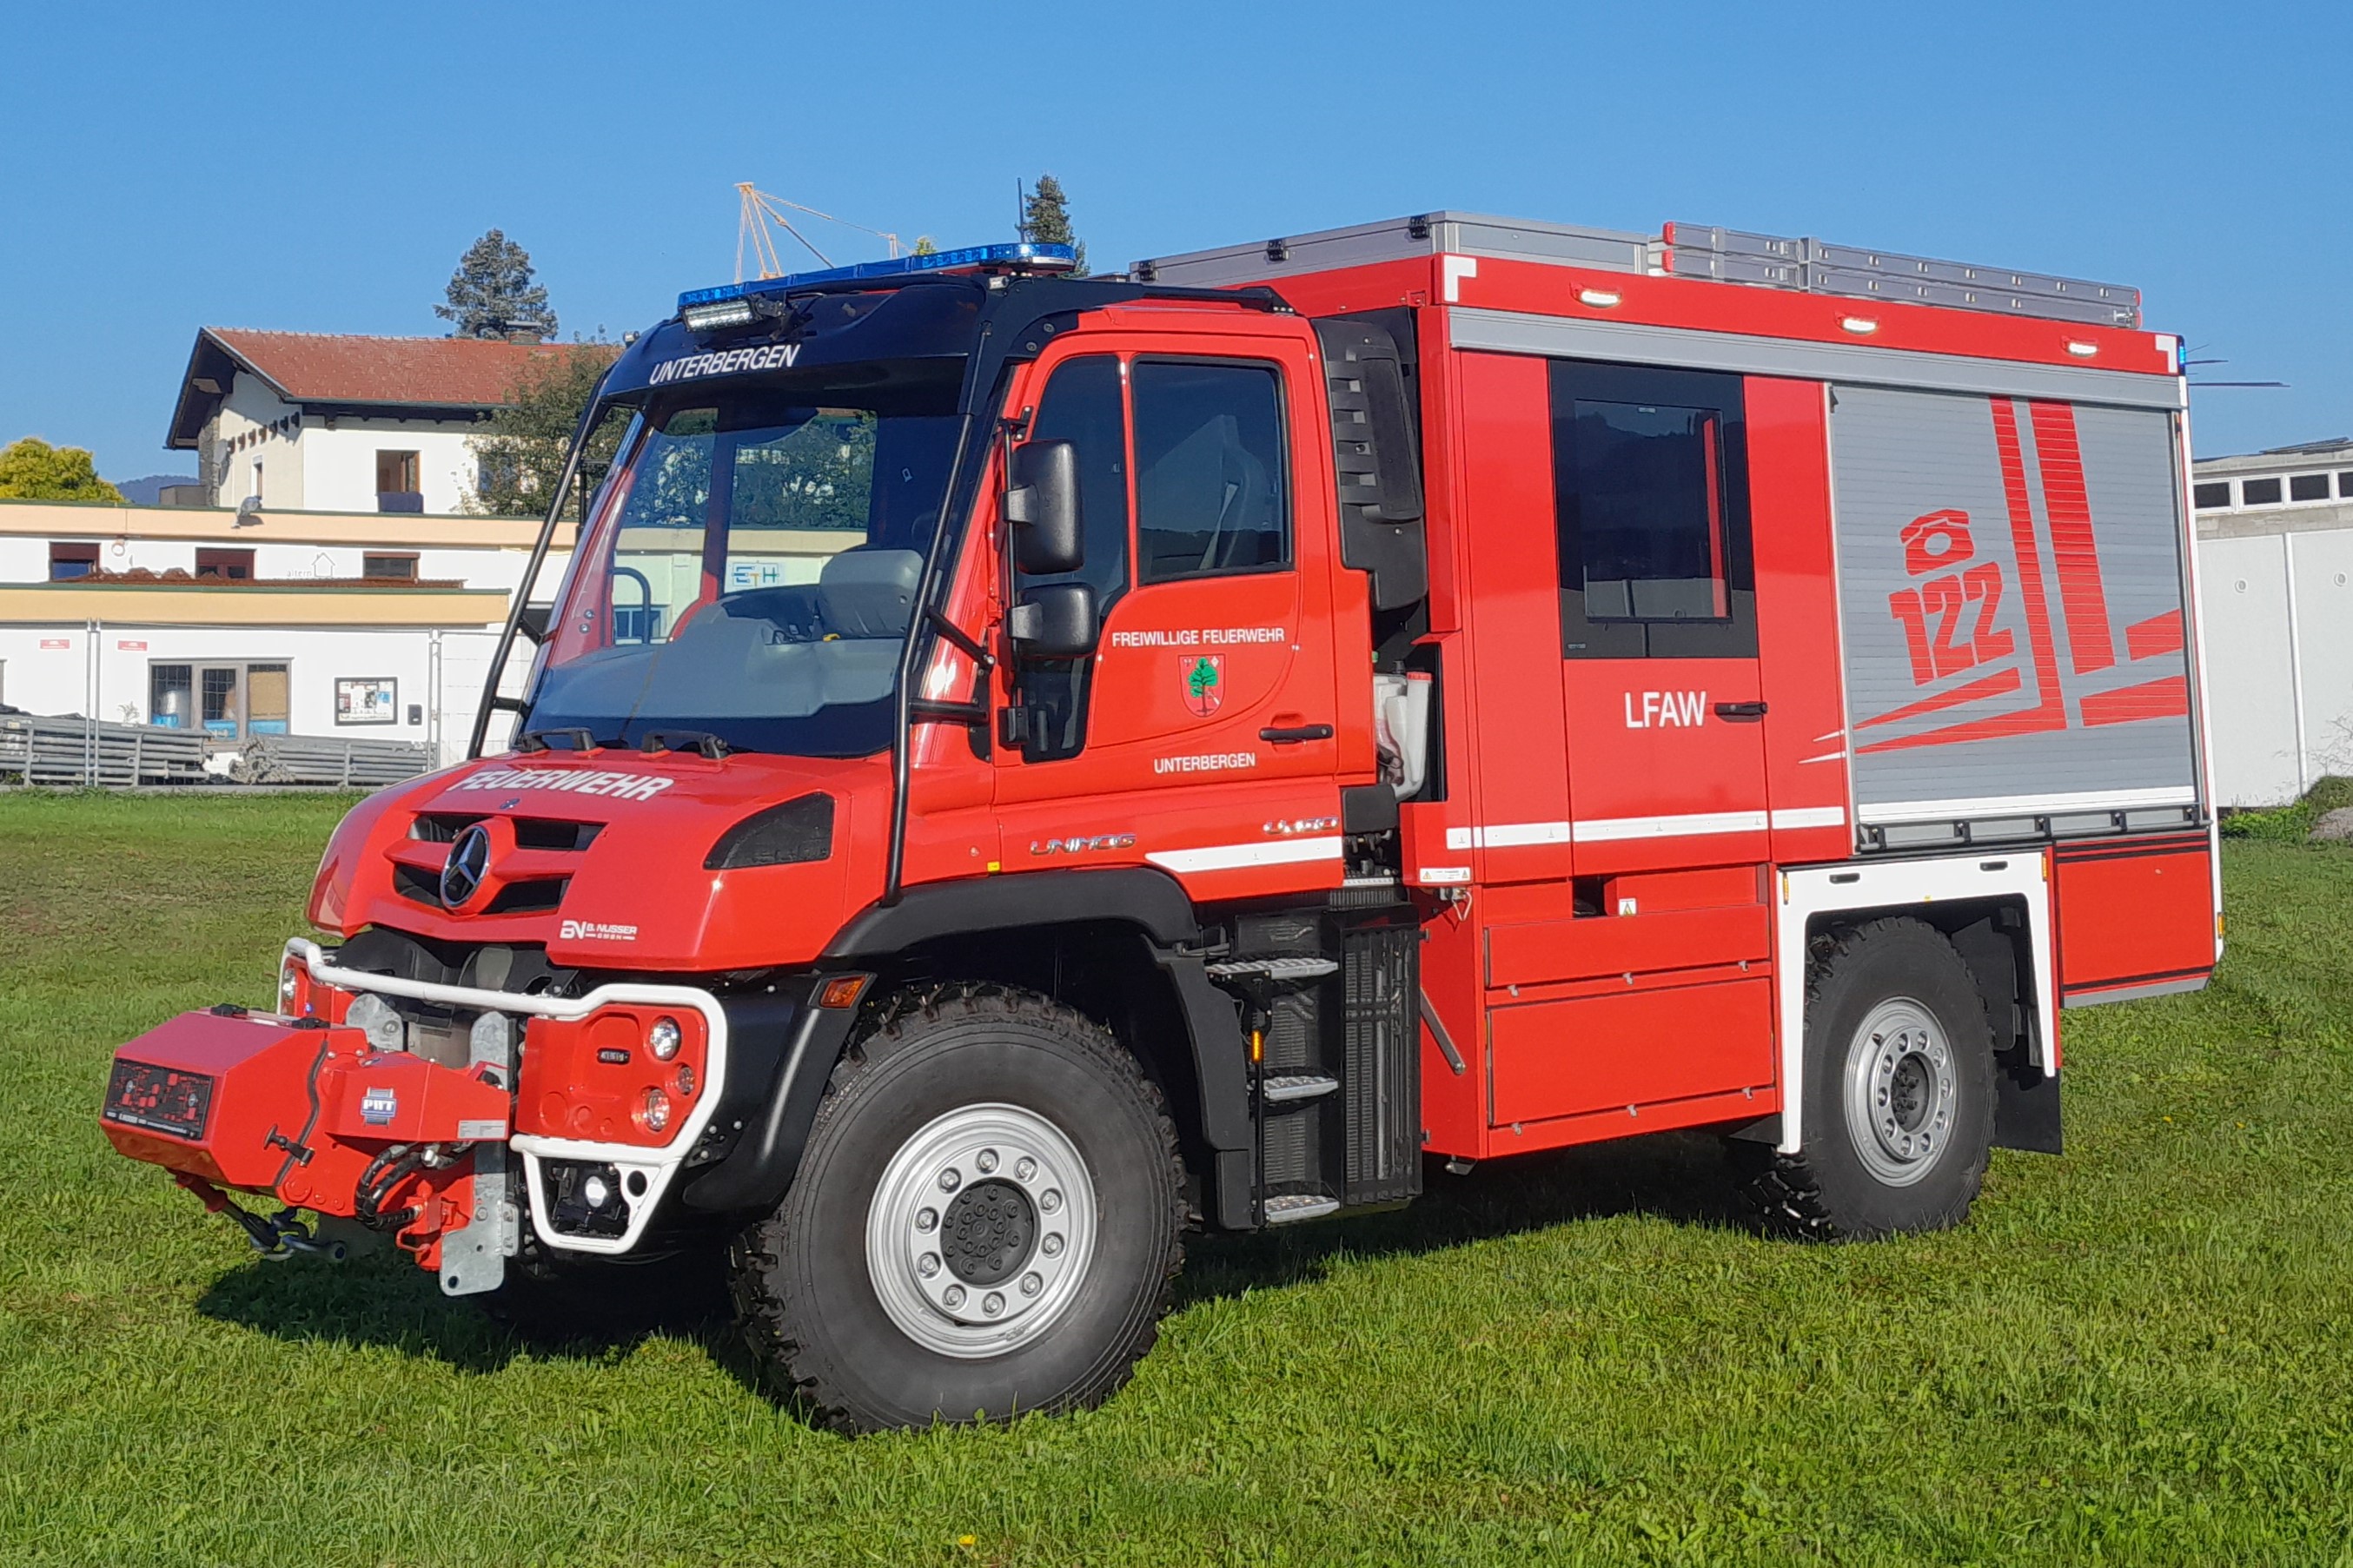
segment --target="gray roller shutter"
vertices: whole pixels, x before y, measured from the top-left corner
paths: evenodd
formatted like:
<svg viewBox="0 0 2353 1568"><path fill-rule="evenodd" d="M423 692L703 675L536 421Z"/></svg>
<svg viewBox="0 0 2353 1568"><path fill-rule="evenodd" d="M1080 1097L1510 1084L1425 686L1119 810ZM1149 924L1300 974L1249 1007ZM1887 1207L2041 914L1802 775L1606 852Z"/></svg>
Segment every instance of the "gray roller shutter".
<svg viewBox="0 0 2353 1568"><path fill-rule="evenodd" d="M1831 447L1851 752L1858 821L1890 843L1906 837L1895 825L1976 824L1984 837L2025 836L2095 826L2103 812L2133 812L2135 826L2194 817L2197 773L2185 647L2182 535L2172 416L2153 410L1841 385L1835 389Z"/></svg>

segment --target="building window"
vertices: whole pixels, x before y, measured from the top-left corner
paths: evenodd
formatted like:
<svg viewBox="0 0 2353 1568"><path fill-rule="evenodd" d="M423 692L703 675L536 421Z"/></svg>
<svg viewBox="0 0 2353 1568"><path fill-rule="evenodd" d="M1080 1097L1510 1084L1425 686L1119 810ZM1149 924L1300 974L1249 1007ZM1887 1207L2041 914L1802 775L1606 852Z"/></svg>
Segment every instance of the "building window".
<svg viewBox="0 0 2353 1568"><path fill-rule="evenodd" d="M194 677L191 664L159 664L151 665L149 722L159 726L185 729L192 726Z"/></svg>
<svg viewBox="0 0 2353 1568"><path fill-rule="evenodd" d="M2342 499L2353 500L2353 471L2344 471L2337 474L2337 494Z"/></svg>
<svg viewBox="0 0 2353 1568"><path fill-rule="evenodd" d="M248 734L286 734L290 727L290 691L289 667L284 663L249 664L245 670L247 725Z"/></svg>
<svg viewBox="0 0 2353 1568"><path fill-rule="evenodd" d="M1739 376L1556 360L1551 366L1551 405L1564 655L1570 658L1755 657L1754 596L1746 522L1744 392Z"/></svg>
<svg viewBox="0 0 2353 1568"><path fill-rule="evenodd" d="M413 450L380 450L376 455L376 487L379 510L385 512L422 512L422 504L419 476L419 454Z"/></svg>
<svg viewBox="0 0 2353 1568"><path fill-rule="evenodd" d="M2194 507L2199 510L2212 510L2228 508L2231 504L2231 487L2228 481L2196 484L2193 490Z"/></svg>
<svg viewBox="0 0 2353 1568"><path fill-rule="evenodd" d="M100 547L96 542L52 542L49 547L49 580L66 581L91 576L99 571Z"/></svg>
<svg viewBox="0 0 2353 1568"><path fill-rule="evenodd" d="M418 556L415 553L390 553L366 552L363 559L363 575L367 578L392 578L414 581L417 576Z"/></svg>
<svg viewBox="0 0 2353 1568"><path fill-rule="evenodd" d="M1280 384L1271 366L1144 361L1133 372L1139 581L1152 583L1284 567L1290 561L1287 480Z"/></svg>
<svg viewBox="0 0 2353 1568"><path fill-rule="evenodd" d="M199 728L215 739L232 740L264 734L285 734L290 731L290 669L286 661L215 663L158 663L150 666L149 722L159 726L185 729Z"/></svg>
<svg viewBox="0 0 2353 1568"><path fill-rule="evenodd" d="M2328 476L2325 473L2291 476L2288 480L2290 500L2300 501L2324 500L2329 498L2330 491Z"/></svg>
<svg viewBox="0 0 2353 1568"><path fill-rule="evenodd" d="M264 500L264 464L259 458L251 464L251 481L249 492L250 499L258 504Z"/></svg>
<svg viewBox="0 0 2353 1568"><path fill-rule="evenodd" d="M248 581L253 578L255 557L254 549L200 548L195 551L195 575L199 578L209 577L228 580Z"/></svg>
<svg viewBox="0 0 2353 1568"><path fill-rule="evenodd" d="M2275 478L2248 479L2241 482L2242 500L2243 505L2251 506L2280 503L2282 497L2282 480Z"/></svg>

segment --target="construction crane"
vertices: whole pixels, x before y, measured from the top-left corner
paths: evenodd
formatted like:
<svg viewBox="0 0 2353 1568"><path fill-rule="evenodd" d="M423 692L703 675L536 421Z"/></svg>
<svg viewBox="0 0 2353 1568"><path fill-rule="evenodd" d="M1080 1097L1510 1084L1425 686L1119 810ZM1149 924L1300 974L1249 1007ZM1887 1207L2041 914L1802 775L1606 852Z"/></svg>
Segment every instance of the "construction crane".
<svg viewBox="0 0 2353 1568"><path fill-rule="evenodd" d="M893 259L902 254L902 240L896 233L871 228L756 189L750 181L736 184L740 201L739 227L734 281L744 281L745 251L748 246L759 280L785 276L770 225L774 224L829 268L836 264L794 224L783 208L884 239Z"/></svg>

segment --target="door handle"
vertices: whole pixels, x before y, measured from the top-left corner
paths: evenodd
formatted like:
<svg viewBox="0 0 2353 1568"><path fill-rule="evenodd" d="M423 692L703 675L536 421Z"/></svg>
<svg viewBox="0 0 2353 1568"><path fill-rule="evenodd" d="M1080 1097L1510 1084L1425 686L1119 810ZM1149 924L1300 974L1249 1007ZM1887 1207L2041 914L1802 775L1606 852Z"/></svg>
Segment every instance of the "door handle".
<svg viewBox="0 0 2353 1568"><path fill-rule="evenodd" d="M1293 744L1305 742L1333 739L1335 730L1331 724L1305 724L1293 726L1275 726L1261 729L1260 734L1261 739L1278 745Z"/></svg>
<svg viewBox="0 0 2353 1568"><path fill-rule="evenodd" d="M1757 719L1764 717L1767 710L1767 704L1762 700L1748 701L1720 702L1714 705L1714 712L1720 718L1733 720Z"/></svg>

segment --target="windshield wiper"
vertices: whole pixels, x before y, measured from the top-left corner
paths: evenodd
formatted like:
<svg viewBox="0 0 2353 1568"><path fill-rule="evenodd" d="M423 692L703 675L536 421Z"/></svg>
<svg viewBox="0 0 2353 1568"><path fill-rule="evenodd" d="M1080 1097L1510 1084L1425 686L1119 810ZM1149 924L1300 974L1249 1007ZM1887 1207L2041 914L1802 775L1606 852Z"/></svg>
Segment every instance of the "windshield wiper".
<svg viewBox="0 0 2353 1568"><path fill-rule="evenodd" d="M732 751L725 742L716 735L708 731L689 730L653 730L646 732L639 743L639 750L648 756L671 751L691 749L713 761L723 760Z"/></svg>
<svg viewBox="0 0 2353 1568"><path fill-rule="evenodd" d="M568 737L572 743L565 749L575 752L586 752L603 749L608 742L599 742L586 727L552 727L547 729L528 731L515 737L512 748L519 752L531 753L555 750L551 738ZM619 744L617 740L609 744Z"/></svg>

